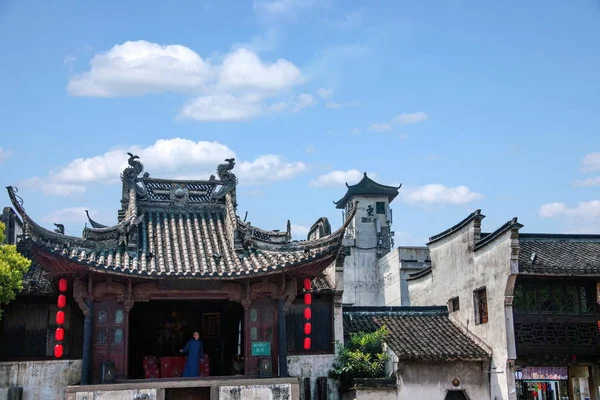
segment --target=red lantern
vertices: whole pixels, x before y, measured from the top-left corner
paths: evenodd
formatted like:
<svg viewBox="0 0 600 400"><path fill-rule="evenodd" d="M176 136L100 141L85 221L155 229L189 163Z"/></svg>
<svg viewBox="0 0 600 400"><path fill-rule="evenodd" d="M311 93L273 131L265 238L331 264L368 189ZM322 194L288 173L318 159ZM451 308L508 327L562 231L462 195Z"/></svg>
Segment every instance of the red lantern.
<svg viewBox="0 0 600 400"><path fill-rule="evenodd" d="M306 307L304 310L304 317L306 320L310 320L312 315L311 310L309 307Z"/></svg>
<svg viewBox="0 0 600 400"><path fill-rule="evenodd" d="M64 338L64 329L59 327L59 328L56 329L55 333L55 337L56 341L62 341Z"/></svg>
<svg viewBox="0 0 600 400"><path fill-rule="evenodd" d="M66 296L62 294L61 293L58 297L58 299L57 304L59 308L61 308L65 307L66 303Z"/></svg>
<svg viewBox="0 0 600 400"><path fill-rule="evenodd" d="M56 344L54 348L54 356L57 358L61 358L63 355L63 345L61 344Z"/></svg>
<svg viewBox="0 0 600 400"><path fill-rule="evenodd" d="M309 290L311 289L311 280L307 278L308 279L304 279L304 289L308 291Z"/></svg>
<svg viewBox="0 0 600 400"><path fill-rule="evenodd" d="M304 348L305 350L309 350L311 347L311 339L308 337L304 339Z"/></svg>
<svg viewBox="0 0 600 400"><path fill-rule="evenodd" d="M310 305L312 302L312 297L310 293L305 293L304 296L304 304L306 305Z"/></svg>
<svg viewBox="0 0 600 400"><path fill-rule="evenodd" d="M65 315L63 311L58 311L56 315L56 322L58 325L62 325L63 324L65 319Z"/></svg>
<svg viewBox="0 0 600 400"><path fill-rule="evenodd" d="M67 289L67 280L65 278L61 278L59 281L59 289L61 292L65 292Z"/></svg>
<svg viewBox="0 0 600 400"><path fill-rule="evenodd" d="M306 322L304 325L304 331L305 335L310 335L312 330L312 324L310 322Z"/></svg>

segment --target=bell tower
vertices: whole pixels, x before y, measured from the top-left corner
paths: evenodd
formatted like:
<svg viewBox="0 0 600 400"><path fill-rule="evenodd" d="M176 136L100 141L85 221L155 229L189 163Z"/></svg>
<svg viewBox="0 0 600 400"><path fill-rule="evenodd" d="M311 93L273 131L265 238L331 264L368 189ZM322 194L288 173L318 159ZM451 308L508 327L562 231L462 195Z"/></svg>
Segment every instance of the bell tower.
<svg viewBox="0 0 600 400"><path fill-rule="evenodd" d="M343 276L343 304L358 306L372 306L385 305L384 299L383 280L378 267L378 260L394 247L392 227L392 211L389 204L398 196L401 185L397 187L380 184L370 179L365 172L361 181L354 185L346 184L347 188L346 194L339 200L335 202L336 208L343 210L344 215L348 215L355 201L358 201L356 214L347 229L343 245L349 249L349 255L345 258Z"/></svg>

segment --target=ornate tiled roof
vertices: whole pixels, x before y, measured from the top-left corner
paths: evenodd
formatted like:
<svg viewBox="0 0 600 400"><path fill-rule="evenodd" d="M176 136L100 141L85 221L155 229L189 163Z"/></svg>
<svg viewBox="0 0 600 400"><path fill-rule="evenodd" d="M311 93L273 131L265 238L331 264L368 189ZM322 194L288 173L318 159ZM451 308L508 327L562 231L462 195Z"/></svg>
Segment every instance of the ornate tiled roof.
<svg viewBox="0 0 600 400"><path fill-rule="evenodd" d="M43 228L28 216L14 188L7 188L14 207L25 221L25 242L35 251L65 261L55 268L80 268L116 274L146 277L160 276L209 278L214 277L232 278L283 271L297 271L308 265L332 262L338 253L345 228L352 217L336 232L319 239L299 242L291 241L290 222L286 232L260 230L236 215L235 187L238 179L230 172L234 164L232 158L218 167L219 180L212 176L208 181L172 181L150 178L147 173L141 176L143 168L137 158L130 154L130 166L122 173L123 187L122 207L119 213L119 224L108 227L85 227L82 237L69 236ZM58 273L68 273L64 269Z"/></svg>
<svg viewBox="0 0 600 400"><path fill-rule="evenodd" d="M361 331L373 332L384 326L388 329L389 333L385 340L388 345L394 352L400 361L421 362L454 361L478 361L490 359L490 355L473 340L450 321L446 307L343 307L344 332L349 333Z"/></svg>
<svg viewBox="0 0 600 400"><path fill-rule="evenodd" d="M549 234L519 234L519 272L525 273L563 275L600 275L600 235Z"/></svg>
<svg viewBox="0 0 600 400"><path fill-rule="evenodd" d="M363 178L356 185L348 185L346 182L347 192L341 199L334 203L338 209L344 209L353 196L365 195L372 196L387 196L389 202L392 202L399 193L400 185L398 187L383 185L376 182L369 178L365 171Z"/></svg>

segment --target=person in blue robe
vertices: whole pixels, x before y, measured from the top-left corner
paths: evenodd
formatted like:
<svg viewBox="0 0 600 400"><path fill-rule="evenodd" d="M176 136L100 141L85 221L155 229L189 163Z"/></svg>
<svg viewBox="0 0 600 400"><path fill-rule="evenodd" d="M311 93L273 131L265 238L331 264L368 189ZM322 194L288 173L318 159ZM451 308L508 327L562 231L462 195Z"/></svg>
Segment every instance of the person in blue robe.
<svg viewBox="0 0 600 400"><path fill-rule="evenodd" d="M193 333L193 338L188 341L184 348L179 351L182 353L188 353L184 371L182 377L199 377L199 366L200 360L204 359L204 355L203 342L199 339L199 335L198 331Z"/></svg>

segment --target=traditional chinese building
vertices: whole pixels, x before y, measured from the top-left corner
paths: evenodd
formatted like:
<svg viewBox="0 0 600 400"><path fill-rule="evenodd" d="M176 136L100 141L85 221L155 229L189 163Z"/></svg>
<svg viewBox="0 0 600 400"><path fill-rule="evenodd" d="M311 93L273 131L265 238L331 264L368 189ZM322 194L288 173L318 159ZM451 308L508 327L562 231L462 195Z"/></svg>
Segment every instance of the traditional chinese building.
<svg viewBox="0 0 600 400"><path fill-rule="evenodd" d="M330 289L322 272L330 265L343 265L345 252L341 251L343 235L357 208L351 204L347 208L346 222L335 233L322 219L315 239L293 242L289 220L285 230L266 230L255 227L237 215L236 178L233 172L234 160L230 159L217 167L217 175L202 181L177 181L150 177L137 156L130 154L129 165L121 175L123 187L116 225L108 226L92 220L81 237L66 236L60 228L55 231L45 229L29 217L15 188L7 188L11 201L23 221L24 231L21 244L52 281L66 277L74 308L69 312L83 316L83 322L65 333L82 346L81 384L145 378L143 359L149 356L164 359L162 376L178 376L172 359L194 331L200 331L210 363L210 375L287 376L288 332L293 335L302 329L302 325L286 327L286 312L304 289L303 280L311 279L311 292ZM290 340L295 343L302 340L299 334Z"/></svg>
<svg viewBox="0 0 600 400"><path fill-rule="evenodd" d="M430 238L428 245L430 264L407 279L411 306L447 305L451 320L476 337L493 350L489 371L491 399L527 400L536 398L561 399L600 399L598 381L600 374L600 336L598 326L600 319L599 287L600 277L600 235L552 234L520 233L522 226L515 217L490 233L482 232L482 220L486 217L478 209L456 225Z"/></svg>

